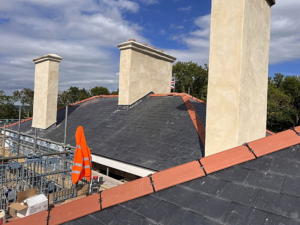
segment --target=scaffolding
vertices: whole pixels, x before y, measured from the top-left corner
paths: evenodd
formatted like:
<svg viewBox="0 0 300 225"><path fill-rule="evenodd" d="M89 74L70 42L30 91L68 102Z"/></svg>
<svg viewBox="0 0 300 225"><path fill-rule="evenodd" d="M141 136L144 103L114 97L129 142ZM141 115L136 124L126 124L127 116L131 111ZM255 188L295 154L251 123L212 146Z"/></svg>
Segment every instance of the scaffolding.
<svg viewBox="0 0 300 225"><path fill-rule="evenodd" d="M0 209L8 210L9 204L16 202L18 193L29 189L37 188L39 194L45 194L49 199L53 203L76 197L77 195L77 187L86 185L86 180L81 181L75 185L73 185L71 176L75 147L71 146L66 143L67 139L66 133L67 125L68 107L66 107L65 132L64 143L58 143L47 139L39 138L35 128L35 135L30 135L20 132L21 123L19 118L18 130L17 131L6 128L6 125L0 129L0 153Z"/></svg>

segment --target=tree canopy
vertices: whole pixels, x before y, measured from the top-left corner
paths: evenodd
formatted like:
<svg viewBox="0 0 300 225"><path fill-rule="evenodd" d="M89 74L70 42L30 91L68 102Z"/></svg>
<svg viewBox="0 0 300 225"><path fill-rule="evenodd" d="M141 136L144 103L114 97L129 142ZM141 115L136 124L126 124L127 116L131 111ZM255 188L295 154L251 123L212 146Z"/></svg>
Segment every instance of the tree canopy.
<svg viewBox="0 0 300 225"><path fill-rule="evenodd" d="M175 75L176 82L175 83L175 91L181 93L181 92L186 93L188 93L188 89L190 88L190 94L195 97L199 98L205 101L206 101L207 96L208 74L208 67L205 63L204 67L201 66L196 63L192 62L177 62L173 67L173 72Z"/></svg>
<svg viewBox="0 0 300 225"><path fill-rule="evenodd" d="M105 87L99 86L97 86L93 88L89 91L91 91L91 95L93 96L102 95L110 95L110 94L109 90Z"/></svg>

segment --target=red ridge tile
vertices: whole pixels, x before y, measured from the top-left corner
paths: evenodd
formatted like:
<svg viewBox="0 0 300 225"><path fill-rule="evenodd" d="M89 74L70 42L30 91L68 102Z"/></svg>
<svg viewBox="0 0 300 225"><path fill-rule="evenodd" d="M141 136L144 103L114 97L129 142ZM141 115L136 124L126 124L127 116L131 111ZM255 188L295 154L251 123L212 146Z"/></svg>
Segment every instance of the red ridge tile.
<svg viewBox="0 0 300 225"><path fill-rule="evenodd" d="M153 174L152 177L156 191L157 191L182 183L201 177L205 176L205 175L199 163L195 160L195 161L191 162L178 166L162 171Z"/></svg>
<svg viewBox="0 0 300 225"><path fill-rule="evenodd" d="M189 99L188 95L184 94L182 95L181 95L185 104L192 121L193 122L196 129L203 145L204 147L205 145L205 130L204 126L195 110L193 105L189 100Z"/></svg>
<svg viewBox="0 0 300 225"><path fill-rule="evenodd" d="M299 136L292 130L287 130L276 134L253 141L249 143L249 147L253 149L254 153L259 157L281 150L300 143L300 136ZM300 131L300 127L295 128Z"/></svg>
<svg viewBox="0 0 300 225"><path fill-rule="evenodd" d="M255 156L249 151L247 147L243 146L239 146L219 153L202 158L201 157L201 162L203 165L207 174L209 174L238 164L255 159Z"/></svg>
<svg viewBox="0 0 300 225"><path fill-rule="evenodd" d="M42 212L25 217L21 219L15 220L8 223L10 225L32 225L47 224L46 221L47 215L48 217L48 212L46 211L42 211Z"/></svg>
<svg viewBox="0 0 300 225"><path fill-rule="evenodd" d="M103 198L102 206L103 208L107 208L117 204L119 204L136 198L153 193L153 189L151 184L150 183L150 179L149 177L145 177L122 185L114 187L115 188L108 189L102 192L102 200Z"/></svg>
<svg viewBox="0 0 300 225"><path fill-rule="evenodd" d="M266 131L266 132L272 135L275 134L274 132L267 130Z"/></svg>
<svg viewBox="0 0 300 225"><path fill-rule="evenodd" d="M16 122L8 125L6 125L6 128L13 126L18 124L20 122ZM32 118L31 116L30 118L24 119L20 121L22 123L33 119ZM4 126L0 127L3 128L4 128Z"/></svg>

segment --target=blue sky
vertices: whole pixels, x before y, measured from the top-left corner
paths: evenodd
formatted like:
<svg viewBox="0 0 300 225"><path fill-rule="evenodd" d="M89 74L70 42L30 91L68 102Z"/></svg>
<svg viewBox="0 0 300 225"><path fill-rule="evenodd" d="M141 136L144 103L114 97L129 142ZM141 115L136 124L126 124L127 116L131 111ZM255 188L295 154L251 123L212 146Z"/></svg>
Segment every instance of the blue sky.
<svg viewBox="0 0 300 225"><path fill-rule="evenodd" d="M4 90L9 95L15 90L28 87L34 89L34 64L31 59L50 53L58 54L64 58L60 65L60 91L67 89L70 85L80 87L91 88L95 86L106 86L112 91L118 89L119 53L117 45L132 37L139 42L154 46L178 58L178 61L193 61L202 65L208 63L209 49L210 16L211 0L93 0L2 0L0 6L0 90ZM286 75L300 75L300 26L299 21L300 1L290 0L277 0L277 4L272 9L271 41L269 75L280 72Z"/></svg>

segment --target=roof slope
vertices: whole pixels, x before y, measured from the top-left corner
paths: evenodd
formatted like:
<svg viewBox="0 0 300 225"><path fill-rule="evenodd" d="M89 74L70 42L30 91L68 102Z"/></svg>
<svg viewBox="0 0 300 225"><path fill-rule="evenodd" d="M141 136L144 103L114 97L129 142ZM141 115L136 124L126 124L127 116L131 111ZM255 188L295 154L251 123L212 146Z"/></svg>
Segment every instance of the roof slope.
<svg viewBox="0 0 300 225"><path fill-rule="evenodd" d="M159 172L154 173L151 177L145 177L101 192L54 208L51 212L50 224L60 224L75 220L71 224L80 224L84 223L95 224L193 224L292 224L300 224L300 195L299 191L300 177L300 149L298 145L300 141L300 127L250 142L247 146L243 145L197 160ZM44 211L13 222L12 224L29 224L38 223L46 218L48 212Z"/></svg>
<svg viewBox="0 0 300 225"><path fill-rule="evenodd" d="M181 96L163 96L146 98L140 103L131 109L124 111L118 111L118 98L97 98L82 102L78 104L69 106L68 129L67 136L68 144L75 146L75 131L79 125L83 126L88 144L92 150L92 154L99 155L143 167L158 171L173 167L190 161L201 156L204 148L189 114L186 105ZM38 132L38 136L62 143L64 135L64 125L65 109L58 110L57 124L44 131ZM31 127L31 119L21 124L21 131L28 133L33 134ZM12 129L17 129L17 126L13 126Z"/></svg>
<svg viewBox="0 0 300 225"><path fill-rule="evenodd" d="M175 224L244 224L255 225L264 224L300 224L300 146L295 146L264 156L256 160L251 161L217 172L158 192L153 194L130 201L92 214L67 223L67 225L88 224L166 224L174 225Z"/></svg>

